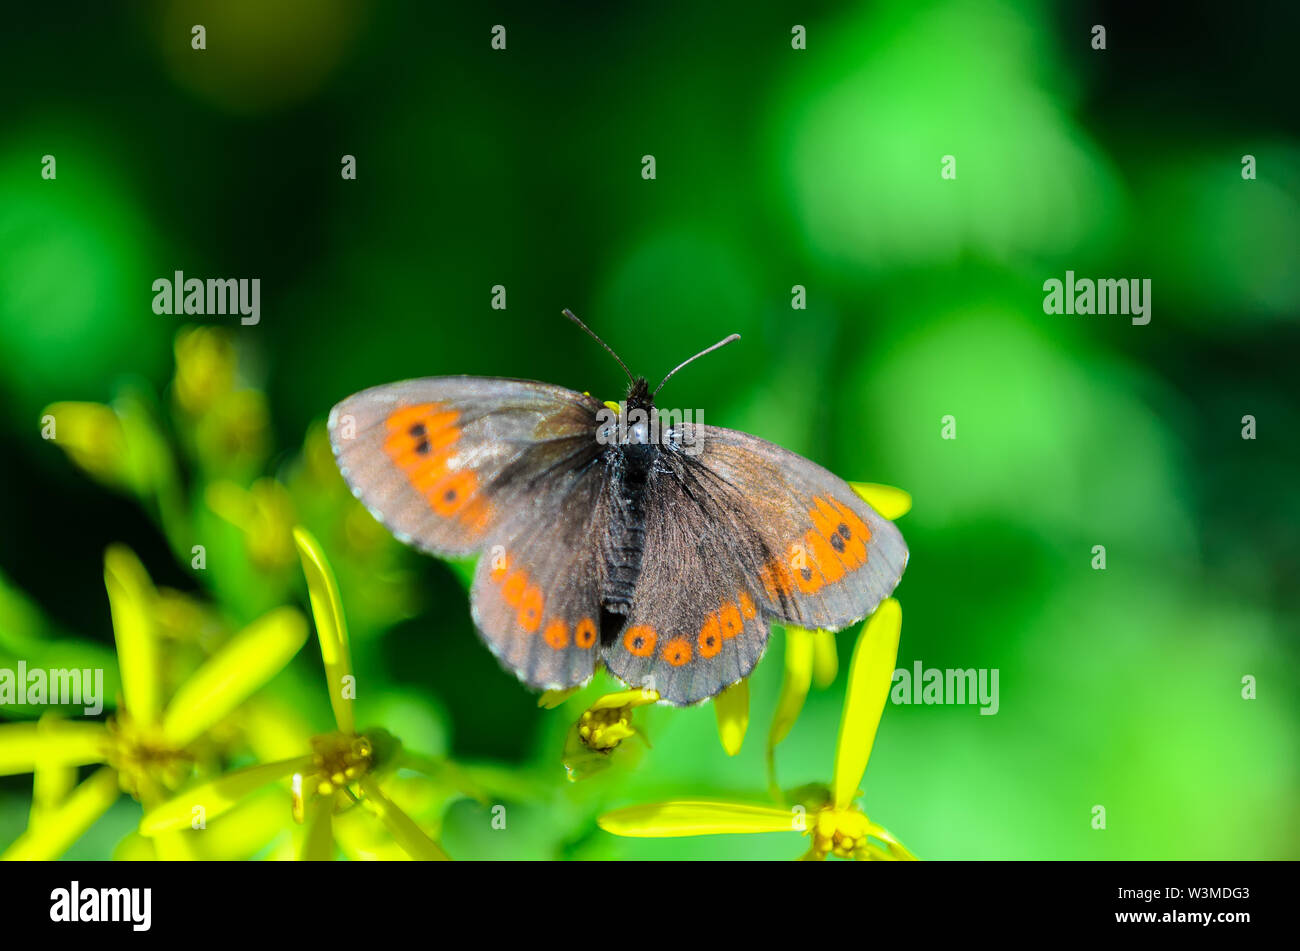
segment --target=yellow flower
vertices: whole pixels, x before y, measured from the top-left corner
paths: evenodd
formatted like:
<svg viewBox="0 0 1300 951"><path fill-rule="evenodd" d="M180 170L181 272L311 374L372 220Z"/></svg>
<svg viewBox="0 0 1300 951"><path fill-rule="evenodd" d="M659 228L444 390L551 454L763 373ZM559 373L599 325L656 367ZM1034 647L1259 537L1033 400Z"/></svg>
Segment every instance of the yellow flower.
<svg viewBox="0 0 1300 951"><path fill-rule="evenodd" d="M148 809L180 785L189 774L192 762L190 748L212 727L281 670L306 639L306 624L300 613L288 607L272 611L237 634L208 658L164 702L158 639L152 608L156 595L142 565L125 546L111 546L105 555L105 582L109 597L123 692L116 715L103 724L44 720L34 724L0 725L0 774L34 773L34 820L0 857L7 859L52 859L62 854L126 791ZM67 785L67 768L97 763L106 764L89 778L56 800L49 795L51 786ZM157 843L159 856L186 857L183 844L171 837Z"/></svg>
<svg viewBox="0 0 1300 951"><path fill-rule="evenodd" d="M713 800L672 801L624 808L601 816L597 824L612 834L640 837L667 837L717 834L798 831L812 839L806 859L823 859L830 855L863 859L913 859L913 855L884 828L868 819L855 802L890 686L901 628L901 609L895 598L884 601L863 628L850 663L849 683L840 725L832 783L825 801L814 804L811 816L805 803L788 808Z"/></svg>
<svg viewBox="0 0 1300 951"><path fill-rule="evenodd" d="M122 388L111 405L89 402L58 402L45 407L42 419L43 434L67 453L73 462L98 481L113 488L133 493L142 498L173 493L176 487L176 475L171 455L154 415L150 399L135 388Z"/></svg>
<svg viewBox="0 0 1300 951"><path fill-rule="evenodd" d="M228 393L198 419L192 429L195 451L206 472L227 474L234 478L243 478L260 470L269 454L270 441L270 414L265 395L260 390L242 389Z"/></svg>
<svg viewBox="0 0 1300 951"><path fill-rule="evenodd" d="M174 347L176 369L173 390L173 394L177 404L187 414L198 417L232 390L235 384L237 361L233 337L226 329L208 327L187 327L177 332Z"/></svg>
<svg viewBox="0 0 1300 951"><path fill-rule="evenodd" d="M656 691L645 689L629 689L602 696L584 712L570 730L566 740L562 760L568 779L574 782L586 778L610 765L612 754L625 739L639 734L644 741L645 736L632 725L632 711L637 707L656 703L660 697ZM545 706L554 701L554 695L544 695L539 704Z"/></svg>
<svg viewBox="0 0 1300 951"><path fill-rule="evenodd" d="M288 492L279 482L271 478L258 479L247 491L231 481L218 481L208 486L205 498L209 508L222 519L241 530L250 562L257 568L269 572L281 571L291 565L295 557L293 544L294 508Z"/></svg>
<svg viewBox="0 0 1300 951"><path fill-rule="evenodd" d="M178 332L174 348L176 368L172 392L186 449L196 457L204 472L244 479L259 469L265 460L269 447L269 411L265 395L261 391L241 384L239 377L239 361L233 335L225 328L189 327Z"/></svg>
<svg viewBox="0 0 1300 951"><path fill-rule="evenodd" d="M151 509L177 555L189 551L189 513L183 495L174 458L158 422L153 396L136 386L123 386L109 405L84 402L58 402L45 408L42 423L42 435L59 445L79 467L101 483L135 495Z"/></svg>
<svg viewBox="0 0 1300 951"><path fill-rule="evenodd" d="M383 729L356 731L354 709L355 690L346 620L333 573L317 541L300 526L292 532L307 581L309 597L319 639L336 730L311 738L309 752L279 761L241 769L200 784L148 811L139 828L145 836L156 836L190 826L196 813L206 821L215 819L264 786L286 779L291 780L293 818L305 826L298 856L305 860L333 859L335 851L334 816L359 804L378 817L405 855L418 859L447 859L440 846L382 791L380 780L401 765L419 766L403 759L400 743Z"/></svg>
<svg viewBox="0 0 1300 951"><path fill-rule="evenodd" d="M100 482L119 488L128 488L127 446L126 435L120 419L111 407L99 403L83 402L58 402L46 407L42 415L52 426L49 437L67 453L74 463Z"/></svg>

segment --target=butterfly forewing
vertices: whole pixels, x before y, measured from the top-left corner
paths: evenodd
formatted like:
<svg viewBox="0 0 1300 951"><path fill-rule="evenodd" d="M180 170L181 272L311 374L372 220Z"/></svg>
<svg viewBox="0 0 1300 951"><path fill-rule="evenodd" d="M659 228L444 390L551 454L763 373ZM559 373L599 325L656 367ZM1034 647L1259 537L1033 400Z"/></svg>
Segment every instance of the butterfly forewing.
<svg viewBox="0 0 1300 951"><path fill-rule="evenodd" d="M744 553L752 571L758 558L757 575L765 607L780 621L807 627L840 629L869 615L894 590L906 566L909 551L896 525L876 513L846 482L810 460L751 435L715 427L702 427L700 455L686 458L708 472L704 479L731 487L733 497L743 498L744 510L761 545L748 545Z"/></svg>
<svg viewBox="0 0 1300 951"><path fill-rule="evenodd" d="M438 555L480 554L470 601L476 627L494 654L521 679L536 687L568 687L591 678L597 652L602 537L606 515L600 503L602 488L594 428L599 402L562 388L522 381L474 378L432 378L373 388L342 401L331 413L329 431L341 470L356 496L401 540Z"/></svg>
<svg viewBox="0 0 1300 951"><path fill-rule="evenodd" d="M356 496L398 539L437 555L465 555L481 551L495 527L502 523L514 503L539 490L563 493L565 485L547 479L551 471L584 462L594 454L593 426L600 402L559 387L524 381L468 377L446 377L409 381L367 389L339 403L330 413L329 434L342 474Z"/></svg>

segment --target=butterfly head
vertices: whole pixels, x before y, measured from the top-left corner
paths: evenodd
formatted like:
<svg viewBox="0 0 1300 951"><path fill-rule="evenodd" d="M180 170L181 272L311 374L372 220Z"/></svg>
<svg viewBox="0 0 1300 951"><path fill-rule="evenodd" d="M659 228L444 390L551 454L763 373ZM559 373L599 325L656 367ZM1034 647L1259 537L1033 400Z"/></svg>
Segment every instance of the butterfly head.
<svg viewBox="0 0 1300 951"><path fill-rule="evenodd" d="M607 402L598 415L597 440L603 444L617 446L624 450L635 450L656 443L659 430L652 397L645 378L634 378L630 384L626 398L622 403Z"/></svg>
<svg viewBox="0 0 1300 951"><path fill-rule="evenodd" d="M565 309L562 313L598 342L619 364L627 375L630 383L626 399L616 421L606 419L596 434L602 442L617 442L626 447L647 446L656 441L658 428L651 423L655 418L654 397L667 381L681 369L698 358L740 338L734 333L684 361L668 373L652 392L645 378L633 375L616 352L569 310ZM676 436L676 430L666 430L665 436L669 442ZM607 404L612 411L614 404Z"/></svg>
<svg viewBox="0 0 1300 951"><path fill-rule="evenodd" d="M630 383L626 398L626 405L629 410L638 409L649 413L654 407L654 395L650 392L647 380L643 377L637 377Z"/></svg>

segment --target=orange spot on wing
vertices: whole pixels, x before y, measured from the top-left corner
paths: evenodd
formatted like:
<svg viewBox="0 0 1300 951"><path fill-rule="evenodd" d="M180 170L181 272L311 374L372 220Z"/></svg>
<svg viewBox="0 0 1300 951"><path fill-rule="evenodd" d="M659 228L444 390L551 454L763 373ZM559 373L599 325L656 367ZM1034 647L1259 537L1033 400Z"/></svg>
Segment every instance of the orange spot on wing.
<svg viewBox="0 0 1300 951"><path fill-rule="evenodd" d="M661 656L671 665L675 667L681 666L692 660L693 652L688 640L683 637L676 637L666 643L662 649Z"/></svg>
<svg viewBox="0 0 1300 951"><path fill-rule="evenodd" d="M457 517L470 537L475 538L483 534L491 523L494 515L494 508L488 500L480 496L474 496Z"/></svg>
<svg viewBox="0 0 1300 951"><path fill-rule="evenodd" d="M789 556L790 574L795 584L802 593L809 594L816 593L825 583L825 578L818 566L810 551L803 545L801 541L791 545Z"/></svg>
<svg viewBox="0 0 1300 951"><path fill-rule="evenodd" d="M837 582L846 574L846 568L827 538L813 529L806 533L805 538L811 561L815 563L824 575L826 582L832 584Z"/></svg>
<svg viewBox="0 0 1300 951"><path fill-rule="evenodd" d="M730 639L741 633L743 629L743 623L739 608L733 603L727 602L722 605L719 611L718 616L721 632L725 639Z"/></svg>
<svg viewBox="0 0 1300 951"><path fill-rule="evenodd" d="M432 509L443 518L457 517L470 538L481 536L493 520L494 512L487 500L475 497L479 484L477 475L471 470L451 469L452 449L460 438L459 412L446 410L437 402L402 407L392 412L385 421L387 432L383 448L396 467L403 471L412 487L426 498Z"/></svg>
<svg viewBox="0 0 1300 951"><path fill-rule="evenodd" d="M833 535L840 520L839 514L821 497L814 497L813 506L807 513L819 533L828 538Z"/></svg>
<svg viewBox="0 0 1300 951"><path fill-rule="evenodd" d="M535 632L540 626L544 604L544 599L540 589L535 585L530 585L524 591L519 602L517 616L518 624L526 631L530 633ZM567 641L567 630L565 635Z"/></svg>
<svg viewBox="0 0 1300 951"><path fill-rule="evenodd" d="M386 426L390 433L401 431L406 433L413 426L420 424L427 425L427 421L441 411L442 404L436 403L423 403L396 408L386 419Z"/></svg>
<svg viewBox="0 0 1300 951"><path fill-rule="evenodd" d="M717 615L713 613L705 622L701 628L697 640L701 656L711 658L720 652L723 640L719 621Z"/></svg>
<svg viewBox="0 0 1300 951"><path fill-rule="evenodd" d="M578 622L574 634L575 643L581 648L590 648L595 644L597 637L597 629L594 620L590 618L584 618Z"/></svg>
<svg viewBox="0 0 1300 951"><path fill-rule="evenodd" d="M815 498L815 508L809 514L818 530L826 539L848 571L854 571L866 561L867 555L865 542L870 536L869 529L862 525L863 530L862 534L855 534L853 528L844 516L844 507L837 502ZM861 523L854 516L854 521Z"/></svg>
<svg viewBox="0 0 1300 951"><path fill-rule="evenodd" d="M431 490L449 474L448 459L444 456L438 456L425 461L418 469L407 470L412 488L421 495L428 497Z"/></svg>
<svg viewBox="0 0 1300 951"><path fill-rule="evenodd" d="M428 493L429 502L435 512L445 517L452 517L468 504L478 485L477 475L471 470L461 470L447 475L438 481Z"/></svg>
<svg viewBox="0 0 1300 951"><path fill-rule="evenodd" d="M436 431L431 431L427 436L431 452L437 453L450 447L460 439L461 431L458 427L449 424L443 429ZM454 414L445 414L450 416L454 419Z"/></svg>
<svg viewBox="0 0 1300 951"><path fill-rule="evenodd" d="M546 627L543 635L545 640L550 647L557 650L567 647L569 643L569 631L567 623L559 619L554 619Z"/></svg>
<svg viewBox="0 0 1300 951"><path fill-rule="evenodd" d="M446 469L442 451L459 439L460 431L455 425L459 414L454 411L441 411L441 404L429 403L399 408L389 415L385 422L388 434L383 445L385 451L399 468L406 472L413 484L426 478L429 470Z"/></svg>
<svg viewBox="0 0 1300 951"><path fill-rule="evenodd" d="M653 628L645 625L637 625L628 629L624 636L624 646L632 655L640 657L648 657L653 654L657 636Z"/></svg>
<svg viewBox="0 0 1300 951"><path fill-rule="evenodd" d="M846 540L854 542L862 546L862 560L866 562L866 554L865 543L871 540L872 532L868 525L848 506L838 500L832 498L830 502L839 514L841 520L840 529L842 536L846 529L850 537Z"/></svg>
<svg viewBox="0 0 1300 951"><path fill-rule="evenodd" d="M518 607L524 592L528 585L527 574L522 569L511 572L505 581L502 591L502 598L509 606Z"/></svg>
<svg viewBox="0 0 1300 951"><path fill-rule="evenodd" d="M747 619L753 619L756 615L756 609L753 601L749 595L743 591L738 594L739 605L742 615Z"/></svg>

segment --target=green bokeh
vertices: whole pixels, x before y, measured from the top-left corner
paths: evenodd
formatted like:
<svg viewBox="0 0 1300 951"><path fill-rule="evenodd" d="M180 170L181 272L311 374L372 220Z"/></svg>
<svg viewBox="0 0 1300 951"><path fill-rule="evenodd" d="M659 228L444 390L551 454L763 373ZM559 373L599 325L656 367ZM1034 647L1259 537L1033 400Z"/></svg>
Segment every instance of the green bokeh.
<svg viewBox="0 0 1300 951"><path fill-rule="evenodd" d="M167 399L175 331L206 319L153 315L151 281L172 274L261 278L262 323L232 329L268 403L275 440L265 472L287 479L307 431L338 399L366 386L414 376L466 373L543 379L616 400L626 382L611 359L558 315L569 306L651 379L731 331L744 339L675 377L664 401L798 450L847 478L899 485L913 493L899 666L997 668L1001 709L985 717L973 706L888 705L864 784L866 809L924 858L1300 858L1300 733L1296 362L1300 354L1300 136L1292 100L1293 29L1262 24L1238 38L1255 68L1223 78L1187 61L1188 32L1150 43L1154 24L1112 13L1109 50L1090 50L1091 11L1073 5L939 1L796 11L777 4L715 5L654 18L636 8L479 14L424 5L289 7L278 21L243 3L211 7L208 60L189 46L192 14L175 2L129 16L105 5L68 26L35 11L15 12L0 55L29 77L0 121L0 380L8 454L0 485L10 502L0 558L0 665L20 656L114 666L101 559L110 541L130 543L160 585L201 590L136 501L95 484L39 437L39 411L55 400L110 401L124 380L142 381ZM460 799L445 812L441 841L458 858L794 858L806 848L796 835L620 840L594 827L600 811L663 798L767 796L763 743L777 699L785 643L778 634L753 679L750 735L738 757L723 755L711 708L637 711L653 746L580 785L566 783L558 761L568 726L610 681L602 679L557 711L545 711L480 645L454 572L430 559L393 553L339 570L345 605L356 604L360 714L424 752L491 767L518 782L505 830L493 829L490 805ZM1065 274L1153 280L1152 321L1044 314L1042 283ZM815 691L777 758L782 786L829 781L845 680ZM302 591L243 562L215 570L226 611L242 622ZM311 643L266 694L327 730L320 662ZM70 854L103 859L136 826L138 806L121 800ZM0 848L25 826L31 779L0 778ZM198 529L216 552L239 545L235 529L202 511ZM413 602L388 605L384 587L405 571ZM494 22L509 26L507 52L488 47ZM790 49L791 24L808 26L808 50ZM341 155L357 155L357 181L339 178ZM57 179L41 178L42 155L57 156ZM1258 180L1241 179L1246 153L1257 157ZM657 179L641 178L642 155L656 156ZM806 288L807 310L790 309L793 286ZM956 157L956 180L940 177L942 156ZM507 287L507 309L489 306L496 284ZM1256 417L1257 439L1240 438L1245 415ZM1106 546L1106 570L1093 570L1093 546ZM845 666L857 629L838 636ZM67 66L46 72L51 49Z"/></svg>

